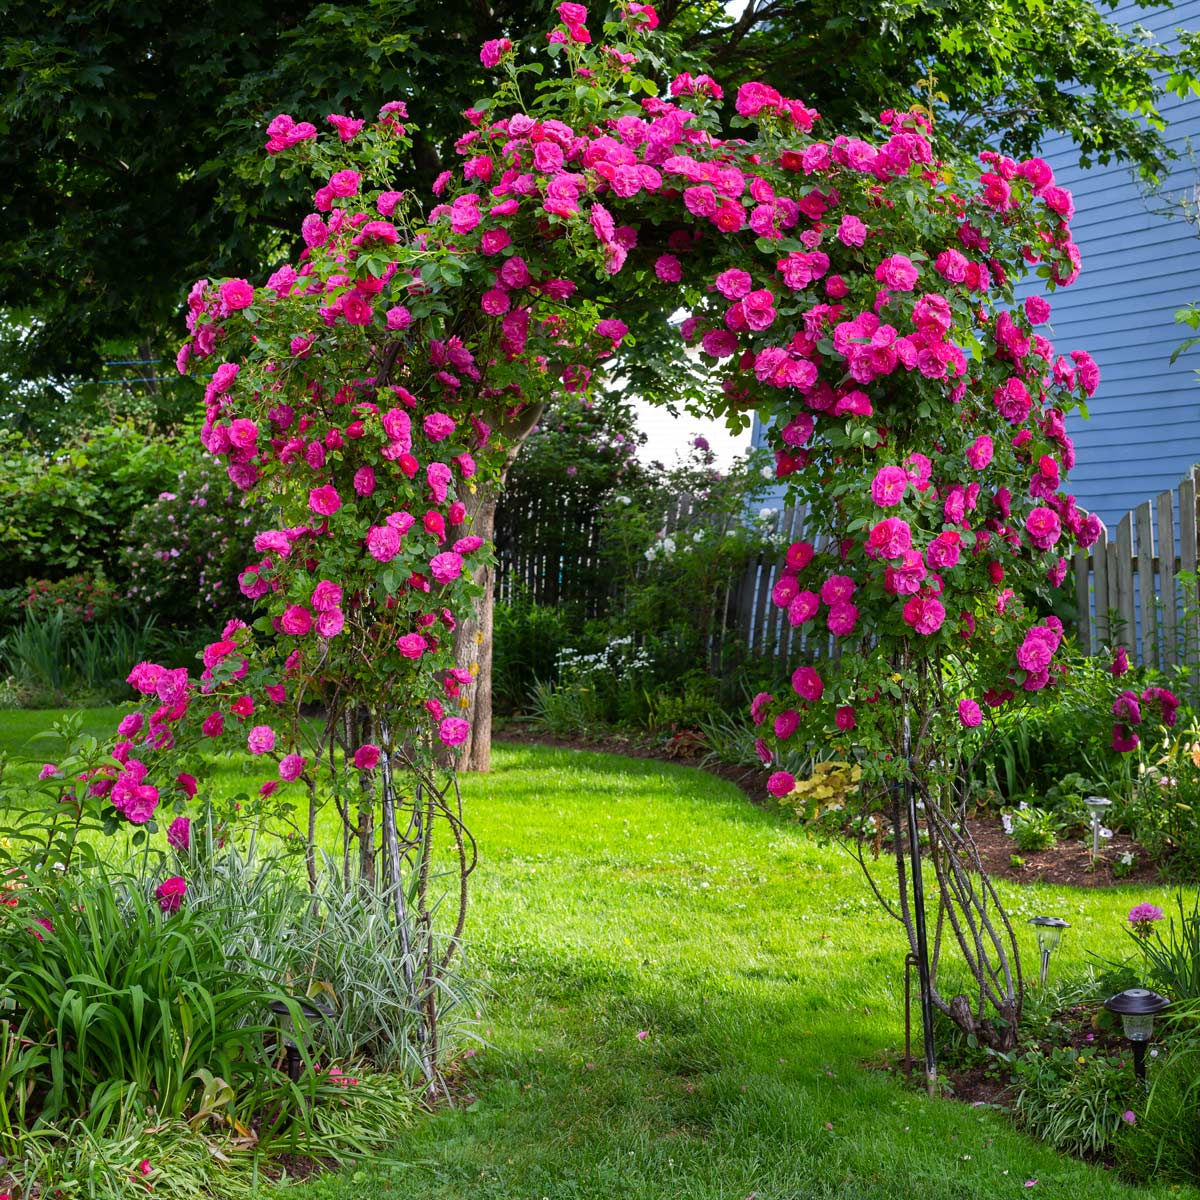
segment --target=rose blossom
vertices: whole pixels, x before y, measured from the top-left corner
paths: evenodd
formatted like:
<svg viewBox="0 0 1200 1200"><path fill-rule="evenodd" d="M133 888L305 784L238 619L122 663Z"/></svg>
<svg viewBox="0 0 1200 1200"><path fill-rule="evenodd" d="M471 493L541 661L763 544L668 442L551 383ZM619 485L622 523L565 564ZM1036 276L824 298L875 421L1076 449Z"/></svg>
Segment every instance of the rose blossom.
<svg viewBox="0 0 1200 1200"><path fill-rule="evenodd" d="M470 732L469 722L461 718L449 717L444 719L439 723L438 732L439 739L448 747L458 746L465 742Z"/></svg>
<svg viewBox="0 0 1200 1200"><path fill-rule="evenodd" d="M182 816L172 821L167 832L167 842L170 847L181 852L186 852L190 845L190 818Z"/></svg>
<svg viewBox="0 0 1200 1200"><path fill-rule="evenodd" d="M371 770L378 764L381 754L380 748L377 744L365 743L356 749L352 760L354 768L358 770Z"/></svg>
<svg viewBox="0 0 1200 1200"><path fill-rule="evenodd" d="M256 755L262 755L273 750L275 743L275 732L270 726L260 725L252 728L248 736L247 745L249 752Z"/></svg>
<svg viewBox="0 0 1200 1200"><path fill-rule="evenodd" d="M163 881L155 890L155 896L158 901L160 909L165 913L170 914L178 910L187 891L187 884L181 876L172 876Z"/></svg>
<svg viewBox="0 0 1200 1200"><path fill-rule="evenodd" d="M336 488L331 485L326 485L311 490L309 494L309 506L312 511L320 515L332 515L340 509L342 502Z"/></svg>
<svg viewBox="0 0 1200 1200"><path fill-rule="evenodd" d="M816 670L812 667L804 666L797 669L792 675L792 688L803 699L811 703L815 703L821 699L824 691L824 684Z"/></svg>
<svg viewBox="0 0 1200 1200"><path fill-rule="evenodd" d="M898 466L884 466L878 470L871 484L871 493L874 503L881 507L891 507L899 505L902 501L909 481L908 473Z"/></svg>
<svg viewBox="0 0 1200 1200"><path fill-rule="evenodd" d="M793 775L785 771L780 771L771 775L767 783L767 788L771 795L780 798L792 792L795 786L795 779Z"/></svg>

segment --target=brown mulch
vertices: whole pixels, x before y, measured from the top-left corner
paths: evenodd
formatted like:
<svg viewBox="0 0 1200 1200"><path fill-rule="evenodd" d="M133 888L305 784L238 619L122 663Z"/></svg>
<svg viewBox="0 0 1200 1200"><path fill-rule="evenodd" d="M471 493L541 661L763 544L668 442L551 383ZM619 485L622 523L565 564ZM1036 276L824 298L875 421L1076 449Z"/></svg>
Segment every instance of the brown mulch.
<svg viewBox="0 0 1200 1200"><path fill-rule="evenodd" d="M1126 834L1118 833L1101 843L1101 857L1094 870L1092 866L1090 834L1063 839L1051 850L1021 852L1004 832L1000 819L989 814L968 820L968 829L978 848L985 869L990 877L1021 883L1039 883L1090 888L1110 886L1116 883L1148 883L1159 879L1159 868L1147 853ZM703 762L705 749L698 735L686 730L664 743L636 735L616 734L603 738L555 736L511 722L493 734L495 741L612 753L695 766L736 785L758 806L773 807L765 787L771 771L762 768ZM1112 871L1124 851L1132 851L1136 857L1132 871L1118 879ZM1013 866L1013 856L1023 861L1024 866Z"/></svg>
<svg viewBox="0 0 1200 1200"><path fill-rule="evenodd" d="M1101 856L1093 871L1091 859L1091 836L1062 839L1052 850L1021 852L1004 832L1000 820L991 817L970 822L970 831L979 849L985 869L992 877L1021 882L1040 882L1081 887L1103 887L1118 883L1143 883L1158 880L1160 869L1144 849L1126 834L1119 833L1101 842ZM1119 879L1113 874L1113 867L1127 850L1135 855L1135 862L1131 871ZM1014 854L1022 860L1025 866L1016 867L1010 862Z"/></svg>

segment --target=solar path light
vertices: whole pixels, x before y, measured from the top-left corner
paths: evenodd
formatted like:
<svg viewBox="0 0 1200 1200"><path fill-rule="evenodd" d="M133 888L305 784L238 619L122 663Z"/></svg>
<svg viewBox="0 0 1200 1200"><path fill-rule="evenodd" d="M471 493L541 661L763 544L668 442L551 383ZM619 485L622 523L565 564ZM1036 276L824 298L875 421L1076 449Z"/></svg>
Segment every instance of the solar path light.
<svg viewBox="0 0 1200 1200"><path fill-rule="evenodd" d="M1105 811L1110 807L1112 802L1107 797L1097 796L1086 797L1084 802L1089 811L1091 820L1093 844L1092 851L1092 864L1094 868L1099 856L1099 849L1101 822Z"/></svg>
<svg viewBox="0 0 1200 1200"><path fill-rule="evenodd" d="M1145 1058L1146 1048L1152 1037L1155 1015L1165 1009L1170 1002L1167 998L1145 988L1132 988L1109 998L1103 1004L1107 1010L1121 1016L1124 1035L1132 1043L1135 1075L1140 1082L1145 1082Z"/></svg>
<svg viewBox="0 0 1200 1200"><path fill-rule="evenodd" d="M1059 944L1064 930L1070 927L1068 922L1060 918L1040 916L1029 919L1029 923L1034 926L1041 957L1040 983L1044 987L1047 981L1049 961L1052 954Z"/></svg>

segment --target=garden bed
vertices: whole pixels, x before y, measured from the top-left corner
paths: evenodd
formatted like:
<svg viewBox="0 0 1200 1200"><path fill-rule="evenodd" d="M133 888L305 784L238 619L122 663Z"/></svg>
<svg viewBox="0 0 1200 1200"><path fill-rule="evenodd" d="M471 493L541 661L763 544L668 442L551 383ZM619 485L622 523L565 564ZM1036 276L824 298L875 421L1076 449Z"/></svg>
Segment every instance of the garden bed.
<svg viewBox="0 0 1200 1200"><path fill-rule="evenodd" d="M968 826L989 876L1019 883L1043 883L1090 888L1159 881L1160 869L1147 852L1126 834L1117 833L1103 842L1101 857L1096 869L1092 867L1090 838L1065 838L1048 850L1020 852L998 818L988 815L968 820ZM542 745L678 763L698 767L739 787L755 805L774 808L767 791L769 769L703 761L705 749L701 738L686 731L664 743L649 736L615 733L605 737L567 737L545 733L513 721L494 732L495 741L531 745ZM1126 852L1134 856L1133 866L1118 877L1113 868Z"/></svg>

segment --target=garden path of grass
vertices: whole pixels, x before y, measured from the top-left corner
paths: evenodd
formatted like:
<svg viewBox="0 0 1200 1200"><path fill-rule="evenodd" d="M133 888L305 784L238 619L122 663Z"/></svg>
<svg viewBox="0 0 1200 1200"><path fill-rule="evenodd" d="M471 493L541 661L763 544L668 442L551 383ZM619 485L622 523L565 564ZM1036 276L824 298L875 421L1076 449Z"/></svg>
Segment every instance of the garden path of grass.
<svg viewBox="0 0 1200 1200"><path fill-rule="evenodd" d="M781 816L752 806L736 788L696 770L648 761L538 747L500 745L492 774L463 780L469 820L482 850L468 929L472 969L487 984L487 1046L467 1061L459 1084L475 1101L423 1119L399 1136L386 1164L352 1168L289 1191L298 1200L357 1200L364 1195L412 1200L711 1200L920 1197L941 1200L1037 1195L1059 1199L1200 1196L1191 1189L1127 1187L1108 1172L1060 1157L1016 1132L1003 1115L946 1100L931 1102L863 1063L893 1055L902 1038L900 932L876 909L854 864L837 848L820 846ZM1075 891L1035 886L1003 889L1031 964L1035 953L1024 919L1041 912L1065 916L1072 924L1052 969L1057 973L1084 962L1086 950L1110 956L1125 951L1124 914L1134 901L1168 902L1167 889ZM13 751L57 714L0 714L0 750ZM247 786L246 764L228 758L215 765L219 790ZM101 735L116 726L117 709L86 713L85 731Z"/></svg>
<svg viewBox="0 0 1200 1200"><path fill-rule="evenodd" d="M394 1165L361 1167L298 1188L297 1200L336 1200L393 1194L418 1200L745 1199L922 1197L931 1200L1039 1195L1055 1199L1197 1195L1189 1189L1129 1187L1104 1170L1062 1158L1016 1132L1004 1116L947 1100L931 1102L862 1063L894 1052L902 1037L902 956L898 932L868 899L856 866L837 848L819 846L780 817L753 807L735 788L695 770L639 760L535 747L498 746L492 775L465 779L469 818L482 850L469 929L474 967L492 989L488 1007L489 1046L470 1059L463 1084L475 1102L423 1120L393 1146ZM1084 951L1123 952L1123 915L1135 900L1166 901L1165 889L1077 893L1030 887L1005 891L1018 920L1048 910L1073 922L1054 970L1084 961ZM1022 923L1022 941L1032 963L1033 942Z"/></svg>

